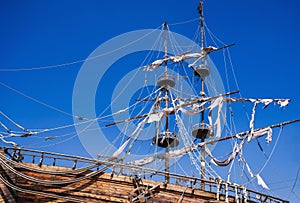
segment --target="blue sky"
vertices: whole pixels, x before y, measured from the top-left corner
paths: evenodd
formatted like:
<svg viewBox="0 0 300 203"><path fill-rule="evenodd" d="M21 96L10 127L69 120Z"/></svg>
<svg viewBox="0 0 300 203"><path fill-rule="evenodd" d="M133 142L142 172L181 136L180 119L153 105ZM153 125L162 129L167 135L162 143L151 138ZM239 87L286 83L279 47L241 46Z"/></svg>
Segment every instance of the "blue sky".
<svg viewBox="0 0 300 203"><path fill-rule="evenodd" d="M165 21L169 22L171 31L179 33L189 38L193 37L197 27L196 22L172 26L172 24L196 18L198 14L196 9L198 1L116 1L94 1L12 1L0 3L0 69L10 69L33 68L66 63L85 59L101 44L114 37L127 32L142 29L153 29L158 27ZM290 98L292 101L288 107L274 112L265 111L258 114L258 126L299 118L300 97L298 93L299 79L299 66L298 57L300 44L299 11L300 4L297 0L282 1L284 0L246 1L231 0L225 1L210 0L205 2L205 20L212 32L224 42L237 44L230 51L240 90L243 97L268 98ZM72 93L77 74L82 63L54 69L28 71L0 71L0 82L8 85L34 98L67 112L72 113ZM299 202L300 184L298 181L293 191L299 196L290 193L292 189L300 162L299 153L297 149L300 144L299 132L300 124L296 123L285 127L274 154L264 173L268 178L269 186L274 189L273 194L279 195L285 198L290 198L291 202ZM27 128L48 128L64 125L73 122L71 117L45 107L1 85L0 90L1 97L0 104L0 110ZM56 145L44 149L87 156L76 136L64 145ZM216 65L222 64L220 59L216 59ZM4 117L0 121L5 122Z"/></svg>

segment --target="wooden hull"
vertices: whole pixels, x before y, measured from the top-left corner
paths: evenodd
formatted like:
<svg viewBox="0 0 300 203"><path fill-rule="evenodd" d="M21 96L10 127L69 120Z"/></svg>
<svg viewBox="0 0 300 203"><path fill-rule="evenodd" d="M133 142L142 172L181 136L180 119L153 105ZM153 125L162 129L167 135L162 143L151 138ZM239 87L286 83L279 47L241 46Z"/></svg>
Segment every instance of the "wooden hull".
<svg viewBox="0 0 300 203"><path fill-rule="evenodd" d="M155 179L150 180L131 175L131 176L105 172L106 168L102 164L93 170L89 169L80 170L73 167L65 167L42 164L42 160L38 163L30 163L20 162L15 155L5 156L4 153L0 153L0 176L0 201L3 202L161 202L159 203L179 202L183 203L196 202L200 203L209 202L288 202L283 200L248 190L243 190L240 186L219 182L218 184L214 181L202 181L198 179L190 177L181 177L176 179L171 175L171 181L168 185Z"/></svg>

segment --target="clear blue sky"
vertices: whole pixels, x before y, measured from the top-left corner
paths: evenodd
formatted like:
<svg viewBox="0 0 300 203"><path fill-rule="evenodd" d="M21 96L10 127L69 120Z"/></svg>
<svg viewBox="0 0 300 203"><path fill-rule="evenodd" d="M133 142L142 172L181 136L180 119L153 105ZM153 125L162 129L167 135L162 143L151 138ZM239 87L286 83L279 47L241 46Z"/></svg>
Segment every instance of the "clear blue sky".
<svg viewBox="0 0 300 203"><path fill-rule="evenodd" d="M198 1L185 1L181 0L173 1L161 1L157 0L149 1L67 1L9 1L0 3L0 69L29 68L66 63L87 58L96 47L114 37L127 32L140 29L155 29L167 20L170 24L197 18L198 14L196 9ZM258 115L260 122L269 124L294 119L300 117L299 72L300 23L300 3L296 0L267 0L263 1L257 0L247 1L231 0L225 1L207 0L204 7L206 24L224 42L237 44L230 50L240 90L244 97L267 98L290 98L292 101L288 107L268 116L268 111L262 112ZM0 72L0 81L34 98L70 113L72 112L72 93L75 80L81 64L54 69L30 71ZM298 196L290 193L295 180L300 161L298 147L300 143L300 123L285 127L275 152L268 166L264 172L273 193L284 198L290 197L291 202L300 202L300 180L295 184L294 191ZM68 124L73 122L71 117L49 109L5 87L0 85L0 110L27 128L48 128ZM67 145L57 145L42 149L87 156L76 136ZM197 26L195 22L182 25L170 26L170 30L192 38ZM6 122L4 118L0 117L0 121Z"/></svg>

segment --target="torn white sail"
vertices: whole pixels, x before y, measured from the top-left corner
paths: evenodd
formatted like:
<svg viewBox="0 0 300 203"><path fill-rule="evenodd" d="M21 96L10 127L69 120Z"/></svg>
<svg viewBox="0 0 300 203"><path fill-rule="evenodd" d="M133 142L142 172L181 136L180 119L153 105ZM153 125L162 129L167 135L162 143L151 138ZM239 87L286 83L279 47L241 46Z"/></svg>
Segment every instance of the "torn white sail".
<svg viewBox="0 0 300 203"><path fill-rule="evenodd" d="M263 102L264 106L263 108L265 108L269 106L269 104L273 102L273 99L262 99L261 102L262 104Z"/></svg>
<svg viewBox="0 0 300 203"><path fill-rule="evenodd" d="M248 136L248 141L249 143L252 139L254 127L254 121L256 109L258 102L256 101L255 100L252 111L251 118L249 125L250 128L250 132Z"/></svg>
<svg viewBox="0 0 300 203"><path fill-rule="evenodd" d="M248 138L248 142L249 142L255 138L259 137L265 134L267 134L266 142L269 144L272 140L272 129L269 127L265 128L255 131L254 130L254 121L256 109L257 105L262 102L263 104L264 102L265 106L269 105L272 101L269 99L265 99L267 100L259 100L261 101L256 100L254 101L254 105L252 110L251 119L249 125L250 130L247 136Z"/></svg>
<svg viewBox="0 0 300 203"><path fill-rule="evenodd" d="M248 142L254 139L255 138L261 137L262 136L266 134L267 134L266 141L269 144L272 140L272 128L268 127L264 128L263 128L259 130L255 131L254 131L250 134L252 135L248 134Z"/></svg>
<svg viewBox="0 0 300 203"><path fill-rule="evenodd" d="M183 108L185 104L184 102L180 101L180 105L179 103L178 108L179 106L178 110L187 115L195 115L200 113L204 110L203 109L202 107L208 102L202 102L201 104L197 103L194 103L190 105L187 105L187 107L191 107L189 109Z"/></svg>
<svg viewBox="0 0 300 203"><path fill-rule="evenodd" d="M160 112L154 113L149 115L148 121L147 122L149 123L156 122L160 121L164 114L162 111Z"/></svg>
<svg viewBox="0 0 300 203"><path fill-rule="evenodd" d="M264 104L264 107L262 108L265 108L270 105L269 104L273 102L278 104L279 105L281 106L279 107L284 107L288 105L290 101L290 99L262 99L246 98L225 98L224 101L227 102L251 102L259 104L260 103Z"/></svg>
<svg viewBox="0 0 300 203"><path fill-rule="evenodd" d="M143 159L142 159L127 163L128 164L138 166L143 166L147 164L152 163L155 159L155 157L153 156L149 156L151 157L147 157Z"/></svg>
<svg viewBox="0 0 300 203"><path fill-rule="evenodd" d="M205 151L211 159L211 162L218 166L227 166L238 154L241 150L243 146L245 139L238 145L236 144L232 152L231 151L231 155L226 159L221 161L214 157L209 149L205 146Z"/></svg>
<svg viewBox="0 0 300 203"><path fill-rule="evenodd" d="M179 110L183 113L187 115L194 115L198 114L204 110L198 109L199 110L194 110L190 111L183 108L179 108Z"/></svg>
<svg viewBox="0 0 300 203"><path fill-rule="evenodd" d="M176 55L172 57L173 62L177 63L178 62L182 62L182 61L194 58L202 58L206 56L206 54L204 53L186 53L188 54Z"/></svg>
<svg viewBox="0 0 300 203"><path fill-rule="evenodd" d="M208 54L204 51L201 51L201 53L186 53L173 56L169 56L162 59L159 59L155 61L148 65L144 66L143 67L144 70L148 71L152 71L156 69L165 63L169 61L173 61L173 63L177 63L182 62L189 59L196 58L196 61L198 61L198 60L206 57L207 55ZM192 64L188 66L192 66ZM195 61L193 64L196 63Z"/></svg>
<svg viewBox="0 0 300 203"><path fill-rule="evenodd" d="M269 188L263 180L259 174L253 174L253 173L250 168L250 167L247 162L246 162L244 158L242 158L242 160L244 163L249 173L252 178L256 177L257 179L258 185L262 186L264 189L268 189L269 191Z"/></svg>
<svg viewBox="0 0 300 203"><path fill-rule="evenodd" d="M156 69L162 65L164 63L170 60L170 59L168 56L167 58L161 59L159 59L146 66L143 66L143 69L147 71L151 71Z"/></svg>
<svg viewBox="0 0 300 203"><path fill-rule="evenodd" d="M129 137L122 145L121 147L116 150L112 156L115 157L119 156L123 151L128 144L130 140L131 137Z"/></svg>
<svg viewBox="0 0 300 203"><path fill-rule="evenodd" d="M200 146L198 145L192 145L194 146L189 146L181 148L181 149L170 151L169 154L168 153L169 158L178 158L186 154L195 150Z"/></svg>
<svg viewBox="0 0 300 203"><path fill-rule="evenodd" d="M169 153L167 154L163 153L159 154L156 154L152 156L137 160L127 163L129 164L137 166L143 166L147 164L151 163L157 159L167 159L165 158L172 159L179 158L197 149L197 148L202 146L202 143L198 143L200 144L189 146L188 146L175 150L169 151Z"/></svg>
<svg viewBox="0 0 300 203"><path fill-rule="evenodd" d="M142 122L139 123L137 127L131 134L127 139L121 146L121 147L116 150L113 154L112 156L115 157L119 156L124 150L128 144L131 139L134 138L133 141L129 147L129 148L132 147L132 146L139 136L141 132L143 127L147 122L149 118L149 115L152 115L158 101L158 97L155 102L152 106L148 115L144 118ZM161 94L160 92L159 96Z"/></svg>
<svg viewBox="0 0 300 203"><path fill-rule="evenodd" d="M216 137L220 137L221 133L221 121L220 119L223 102L223 97L218 97L218 98L214 100L214 101L209 107L210 111L209 109L208 117L209 123L212 128L216 128L215 138ZM214 123L212 121L212 113L214 108L215 108L218 107L218 112L217 117Z"/></svg>
<svg viewBox="0 0 300 203"><path fill-rule="evenodd" d="M286 100L278 100L277 103L281 106L279 107L284 107L288 105L290 101L289 99L284 99Z"/></svg>
<svg viewBox="0 0 300 203"><path fill-rule="evenodd" d="M262 186L264 189L271 190L269 188L259 174L256 174L257 182L258 180L258 185Z"/></svg>

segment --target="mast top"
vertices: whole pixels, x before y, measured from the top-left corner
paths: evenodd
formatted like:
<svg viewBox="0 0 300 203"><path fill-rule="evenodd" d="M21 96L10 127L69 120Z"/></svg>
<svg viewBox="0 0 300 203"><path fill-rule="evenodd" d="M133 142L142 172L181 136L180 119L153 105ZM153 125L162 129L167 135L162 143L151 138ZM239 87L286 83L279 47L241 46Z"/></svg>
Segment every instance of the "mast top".
<svg viewBox="0 0 300 203"><path fill-rule="evenodd" d="M200 0L198 7L198 11L200 15L200 17L203 17L203 0Z"/></svg>
<svg viewBox="0 0 300 203"><path fill-rule="evenodd" d="M167 42L167 35L168 23L166 22L163 23L164 37L164 58L167 58L168 57ZM167 62L164 63L167 64Z"/></svg>
<svg viewBox="0 0 300 203"><path fill-rule="evenodd" d="M201 35L201 47L203 50L204 46L204 22L203 7L203 0L200 0L198 7L198 11L200 15L200 19Z"/></svg>

